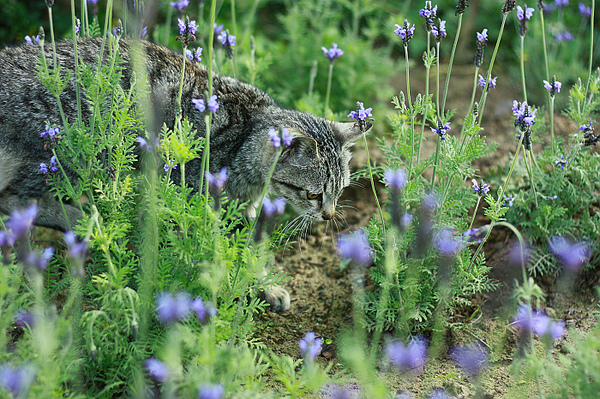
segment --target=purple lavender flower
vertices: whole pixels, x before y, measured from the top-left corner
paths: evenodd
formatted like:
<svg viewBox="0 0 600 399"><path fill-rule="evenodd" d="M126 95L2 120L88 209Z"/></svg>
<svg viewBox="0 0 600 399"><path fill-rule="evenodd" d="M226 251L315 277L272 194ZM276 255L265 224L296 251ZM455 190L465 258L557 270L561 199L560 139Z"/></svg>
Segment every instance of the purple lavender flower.
<svg viewBox="0 0 600 399"><path fill-rule="evenodd" d="M221 399L223 396L225 391L223 386L220 384L211 384L209 385L205 385L200 388L197 395L198 399Z"/></svg>
<svg viewBox="0 0 600 399"><path fill-rule="evenodd" d="M460 14L463 14L468 6L468 0L459 0L456 8L455 15L456 16Z"/></svg>
<svg viewBox="0 0 600 399"><path fill-rule="evenodd" d="M425 19L425 26L427 31L430 32L432 29L434 21L437 16L437 5L432 7L431 1L425 1L425 7L419 11L419 16Z"/></svg>
<svg viewBox="0 0 600 399"><path fill-rule="evenodd" d="M504 6L503 4L502 10L503 14L505 14L513 10L515 6L515 0L506 0Z"/></svg>
<svg viewBox="0 0 600 399"><path fill-rule="evenodd" d="M360 387L357 383L351 383L347 385L342 385L335 383L326 383L323 387L318 398L323 399L358 399L362 397L362 393Z"/></svg>
<svg viewBox="0 0 600 399"><path fill-rule="evenodd" d="M446 22L447 21L438 19L438 24L436 25L434 24L431 28L431 32L434 36L437 42L440 42L442 38L446 37L448 35L447 34L445 26Z"/></svg>
<svg viewBox="0 0 600 399"><path fill-rule="evenodd" d="M79 241L73 231L67 231L64 236L64 240L67 246L68 250L69 257L75 259L82 259L85 257L88 247L88 242L84 241Z"/></svg>
<svg viewBox="0 0 600 399"><path fill-rule="evenodd" d="M489 231L489 225L485 225L478 228L472 228L468 230L463 233L463 237L466 238L466 242L474 242L481 243Z"/></svg>
<svg viewBox="0 0 600 399"><path fill-rule="evenodd" d="M361 132L365 132L370 126L369 122L375 120L371 117L372 107L364 109L364 104L361 102L357 102L356 110L351 111L346 117L351 118L357 121Z"/></svg>
<svg viewBox="0 0 600 399"><path fill-rule="evenodd" d="M291 146L293 138L294 137L290 134L289 133L287 128L284 127L280 130L282 130L282 134L281 136L284 146Z"/></svg>
<svg viewBox="0 0 600 399"><path fill-rule="evenodd" d="M196 314L196 316L200 322L205 322L208 318L216 316L219 311L213 306L211 302L204 303L203 299L200 297L198 297L192 301L190 305L191 310Z"/></svg>
<svg viewBox="0 0 600 399"><path fill-rule="evenodd" d="M485 88L486 86L486 78L479 74L479 78L477 86ZM490 88L495 88L497 84L497 75L496 77L490 78L488 86Z"/></svg>
<svg viewBox="0 0 600 399"><path fill-rule="evenodd" d="M399 190L405 187L407 182L406 177L406 173L405 169L387 169L384 173L384 180L387 186L392 189Z"/></svg>
<svg viewBox="0 0 600 399"><path fill-rule="evenodd" d="M488 29L486 28L481 31L483 32L476 32L477 37L477 41L483 43L487 43L488 39L488 33L487 35Z"/></svg>
<svg viewBox="0 0 600 399"><path fill-rule="evenodd" d="M474 191L480 196L485 196L483 195L487 194L490 190L489 184L484 183L482 179L479 184L477 183L476 179L472 179L471 182L472 182Z"/></svg>
<svg viewBox="0 0 600 399"><path fill-rule="evenodd" d="M408 46L409 41L411 40L414 35L415 27L414 23L411 27L408 21L404 19L404 22L402 26L398 25L400 24L395 24L396 30L394 30L394 33L402 39L403 41L404 46Z"/></svg>
<svg viewBox="0 0 600 399"><path fill-rule="evenodd" d="M27 43L33 45L35 42L35 44L39 44L40 42L40 35L34 36L36 37L31 37L27 35L24 39Z"/></svg>
<svg viewBox="0 0 600 399"><path fill-rule="evenodd" d="M530 7L528 8L526 4L525 3L525 8L520 7L522 6L517 6L517 17L519 21L519 35L524 36L527 30L527 22L531 17L534 11L534 9Z"/></svg>
<svg viewBox="0 0 600 399"><path fill-rule="evenodd" d="M371 265L373 261L372 258L372 250L365 232L361 230L358 230L352 233L340 236L337 243L339 255L344 259L351 261L360 266L367 267Z"/></svg>
<svg viewBox="0 0 600 399"><path fill-rule="evenodd" d="M556 76L554 74L550 82L546 81L548 80L543 80L545 88L548 90L552 98L554 98L556 93L559 93L561 89L562 83L556 80Z"/></svg>
<svg viewBox="0 0 600 399"><path fill-rule="evenodd" d="M279 197L273 200L272 200L267 197L264 197L262 203L262 209L266 218L270 218L274 216L282 214L285 210L286 203L285 199Z"/></svg>
<svg viewBox="0 0 600 399"><path fill-rule="evenodd" d="M504 194L503 193L503 197L504 201L502 205L503 206L512 207L514 202L514 198L515 198L512 193L508 196Z"/></svg>
<svg viewBox="0 0 600 399"><path fill-rule="evenodd" d="M463 347L462 345L456 347L451 350L450 355L454 362L456 362L460 368L473 377L475 377L481 370L487 366L488 360L488 355L484 347L478 343L472 343Z"/></svg>
<svg viewBox="0 0 600 399"><path fill-rule="evenodd" d="M392 365L401 369L414 369L423 366L425 363L427 348L427 344L425 339L418 337L410 340L406 345L401 342L395 341L389 341L385 347L385 352Z"/></svg>
<svg viewBox="0 0 600 399"><path fill-rule="evenodd" d="M202 51L203 51L202 47L198 47L195 52L190 51L192 50L186 49L186 54L187 58L191 61L201 62L202 60Z"/></svg>
<svg viewBox="0 0 600 399"><path fill-rule="evenodd" d="M5 249L10 248L10 247L14 246L16 237L13 234L6 231L0 231L0 248Z"/></svg>
<svg viewBox="0 0 600 399"><path fill-rule="evenodd" d="M168 292L163 292L158 295L156 303L157 309L157 314L162 323L168 324L182 320L189 315L191 302L188 294L184 292L180 292L175 295L173 295Z"/></svg>
<svg viewBox="0 0 600 399"><path fill-rule="evenodd" d="M163 382L167 380L169 376L169 371L168 366L164 363L154 358L148 358L145 363L146 370L155 381Z"/></svg>
<svg viewBox="0 0 600 399"><path fill-rule="evenodd" d="M591 254L591 247L586 242L573 242L568 238L561 236L557 236L549 238L549 250L564 264L565 268L571 271L578 271L586 264Z"/></svg>
<svg viewBox="0 0 600 399"><path fill-rule="evenodd" d="M539 311L533 311L529 304L521 304L518 309L513 319L514 322L517 327L525 331L532 332L541 337L549 337L555 340L560 338L565 332L564 323L561 321L554 322L545 314Z"/></svg>
<svg viewBox="0 0 600 399"><path fill-rule="evenodd" d="M575 38L573 36L570 32L566 31L563 31L565 32L560 32L555 34L555 40L558 42L567 41L571 41Z"/></svg>
<svg viewBox="0 0 600 399"><path fill-rule="evenodd" d="M589 124L586 125L586 124L580 126L578 130L582 132L584 136L585 137L590 136L588 135L593 134L594 130L592 124L593 126L593 121L590 121Z"/></svg>
<svg viewBox="0 0 600 399"><path fill-rule="evenodd" d="M208 101L208 105L207 105L209 112L216 113L220 106L218 102L217 101L217 97L216 95L212 95L209 99Z"/></svg>
<svg viewBox="0 0 600 399"><path fill-rule="evenodd" d="M514 124L520 128L523 132L527 126L531 126L535 124L535 117L538 109L533 110L527 103L527 101L520 103L515 100L514 99L512 111L516 119Z"/></svg>
<svg viewBox="0 0 600 399"><path fill-rule="evenodd" d="M165 172L169 172L169 171L177 169L178 165L177 164L165 163L163 167L163 168Z"/></svg>
<svg viewBox="0 0 600 399"><path fill-rule="evenodd" d="M484 58L484 54L488 39L488 34L487 36L488 28L482 30L482 32L477 32L476 51L474 57L474 63L478 68L483 64Z"/></svg>
<svg viewBox="0 0 600 399"><path fill-rule="evenodd" d="M92 5L96 5L99 1L100 0L87 0L87 3Z"/></svg>
<svg viewBox="0 0 600 399"><path fill-rule="evenodd" d="M222 24L218 24L215 22L213 27L214 29L214 36L217 37L218 37L221 32L223 31L224 27L224 25Z"/></svg>
<svg viewBox="0 0 600 399"><path fill-rule="evenodd" d="M511 246L509 251L508 258L511 264L518 266L522 266L522 265L527 263L531 255L531 248L525 244L521 245L522 244L518 242Z"/></svg>
<svg viewBox="0 0 600 399"><path fill-rule="evenodd" d="M560 159L559 160L555 160L555 166L560 167L561 170L564 170L564 167L567 165L568 161L566 161L564 155L560 155Z"/></svg>
<svg viewBox="0 0 600 399"><path fill-rule="evenodd" d="M218 39L224 47L226 51L226 54L229 59L233 59L233 49L236 43L236 37L232 35L231 36L228 29L223 31L218 35Z"/></svg>
<svg viewBox="0 0 600 399"><path fill-rule="evenodd" d="M48 167L46 163L40 163L39 168L41 172L41 173L46 174L50 173L49 172Z"/></svg>
<svg viewBox="0 0 600 399"><path fill-rule="evenodd" d="M438 121L438 124L436 128L431 128L432 132L440 137L441 140L445 140L445 135L447 131L451 129L450 124L450 122L446 122L443 126L441 121Z"/></svg>
<svg viewBox="0 0 600 399"><path fill-rule="evenodd" d="M37 215L38 208L36 204L34 204L25 209L19 209L12 211L8 220L6 224L7 229L11 231L14 238L17 239L21 237L24 237L31 228L35 219Z"/></svg>
<svg viewBox="0 0 600 399"><path fill-rule="evenodd" d="M556 8L564 8L568 6L569 2L569 0L555 0L555 2L554 4Z"/></svg>
<svg viewBox="0 0 600 399"><path fill-rule="evenodd" d="M154 148L158 148L160 144L159 145L159 141L158 137L155 137L155 141L154 144L149 143L147 140L140 136L137 136L136 139L138 141L140 149L144 150L145 152L150 153Z"/></svg>
<svg viewBox="0 0 600 399"><path fill-rule="evenodd" d="M32 328L40 317L38 314L31 311L25 310L19 310L15 316L15 323L20 326L26 328L24 327Z"/></svg>
<svg viewBox="0 0 600 399"><path fill-rule="evenodd" d="M280 147L281 145L281 138L280 138L278 133L275 129L271 128L270 128L268 132L270 139L273 143L273 145L276 149Z"/></svg>
<svg viewBox="0 0 600 399"><path fill-rule="evenodd" d="M216 113L220 106L217 100L217 95L213 95L209 98L208 102L205 102L205 100L201 98L192 98L192 102L197 110L202 113L206 112L207 107L209 112Z"/></svg>
<svg viewBox="0 0 600 399"><path fill-rule="evenodd" d="M205 172L205 176L207 181L209 185L209 189L210 189L212 193L220 193L222 192L228 177L228 171L226 167L223 167L218 174L213 174L208 171Z"/></svg>
<svg viewBox="0 0 600 399"><path fill-rule="evenodd" d="M17 369L6 363L1 365L0 366L0 387L11 393L13 397L26 397L30 386L34 379L36 374L32 366L24 366Z"/></svg>
<svg viewBox="0 0 600 399"><path fill-rule="evenodd" d="M171 7L172 7L177 11L182 11L186 8L187 8L189 4L189 0L179 0L181 1L170 2Z"/></svg>
<svg viewBox="0 0 600 399"><path fill-rule="evenodd" d="M50 160L50 164L49 168L50 172L51 172L55 173L59 171L58 164L56 156L52 156Z"/></svg>
<svg viewBox="0 0 600 399"><path fill-rule="evenodd" d="M327 47L322 47L322 49L326 58L328 58L331 63L332 63L338 58L345 53L339 48L338 47L337 43L332 43L332 47L329 49L325 48Z"/></svg>
<svg viewBox="0 0 600 399"><path fill-rule="evenodd" d="M187 48L188 44L196 39L195 34L198 28L195 20L190 20L186 15L185 20L178 18L178 25L180 34L176 39L181 41L184 48Z"/></svg>
<svg viewBox="0 0 600 399"><path fill-rule="evenodd" d="M579 3L579 12L582 17L586 18L590 18L592 13L592 11L591 7L588 7L583 4L584 3Z"/></svg>
<svg viewBox="0 0 600 399"><path fill-rule="evenodd" d="M51 259L54 254L54 247L48 247L43 250L41 254L33 251L29 252L25 260L27 264L40 270L44 270L47 268L49 260Z"/></svg>
<svg viewBox="0 0 600 399"><path fill-rule="evenodd" d="M429 397L429 399L454 399L455 397L447 393L444 389L438 388L434 389Z"/></svg>
<svg viewBox="0 0 600 399"><path fill-rule="evenodd" d="M454 229L450 228L443 228L435 235L434 240L436 247L441 254L445 256L452 256L458 253L464 246L464 242L455 235Z"/></svg>
<svg viewBox="0 0 600 399"><path fill-rule="evenodd" d="M313 332L307 332L303 338L299 340L299 346L300 352L303 358L307 360L310 359L314 359L320 354L322 347L322 341L320 338L316 338L316 334Z"/></svg>

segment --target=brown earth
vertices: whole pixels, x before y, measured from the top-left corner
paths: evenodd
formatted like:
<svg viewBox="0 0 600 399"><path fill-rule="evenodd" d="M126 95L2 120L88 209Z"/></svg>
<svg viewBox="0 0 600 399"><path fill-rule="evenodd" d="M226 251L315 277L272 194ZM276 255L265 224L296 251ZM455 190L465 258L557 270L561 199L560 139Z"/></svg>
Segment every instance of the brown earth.
<svg viewBox="0 0 600 399"><path fill-rule="evenodd" d="M292 248L276 253L276 268L286 272L291 278L286 286L292 297L291 310L283 314L268 313L257 315L257 337L273 352L299 358L298 340L311 330L327 341L318 359L323 364L334 363L334 370L342 369L336 348L340 333L352 325L352 291L348 271L340 271L340 261L336 253L335 242L337 233L349 231L365 226L377 211L369 182L363 181L363 187L351 187L343 194L343 200L355 208L346 208L347 224L333 234L323 225L314 225L306 239L300 239ZM534 384L514 375L508 368L515 352L516 332L511 326L507 308L516 281L522 281L522 271L506 261L513 236L501 228L495 230L484 247L487 263L492 269L490 276L499 282L499 289L483 295L480 315L447 335L452 342L466 342L477 341L486 346L493 355L493 361L482 377L485 398L509 398L538 396ZM589 309L597 308L597 296L593 288L599 279L600 272L593 272L578 280L573 289L561 290L554 287L552 279L537 281L548 293L545 306L549 315L566 321L569 333L555 344L558 350L573 338L574 332L586 332L595 324L596 318ZM475 166L483 172L499 165L504 166L517 148L511 114L512 100L522 98L521 89L499 78L497 87L490 91L482 124L485 130L480 133L498 144L498 150ZM415 377L406 379L393 372L381 372L392 392L409 392L414 397L426 397L434 388L444 388L457 397L471 397L474 393L474 381L462 373L443 351L441 358L428 363L423 372ZM458 132L470 100L473 68L469 67L454 67L447 109L457 108L450 133ZM557 134L567 134L577 129L573 122L558 116L555 127ZM381 153L377 151L373 137L385 133L376 131L370 133L372 162L381 164ZM424 76L411 72L412 93L424 93L424 86L414 82L424 82ZM355 150L354 167L366 165L365 148L359 144ZM391 83L400 91L406 87L402 76ZM425 152L433 150L435 143L431 137L425 142ZM483 216L478 216L476 226L487 223ZM378 187L379 195L383 197L382 187ZM451 90L463 86L465 90Z"/></svg>

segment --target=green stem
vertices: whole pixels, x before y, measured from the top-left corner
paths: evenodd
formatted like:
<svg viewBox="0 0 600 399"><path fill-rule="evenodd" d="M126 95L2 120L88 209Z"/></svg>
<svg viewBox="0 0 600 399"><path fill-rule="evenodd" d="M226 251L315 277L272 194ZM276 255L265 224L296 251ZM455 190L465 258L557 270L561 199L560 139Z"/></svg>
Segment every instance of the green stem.
<svg viewBox="0 0 600 399"><path fill-rule="evenodd" d="M592 13L590 19L590 49L589 56L588 77L587 81L585 94L584 98L588 98L587 97L589 91L589 87L592 77L593 50L594 46L594 33L595 27L594 23L595 11L595 0L592 0L592 6L591 4Z"/></svg>
<svg viewBox="0 0 600 399"><path fill-rule="evenodd" d="M524 35L520 37L520 44L521 42L520 51L520 68L522 84L523 94L524 100L526 103L527 99L527 94L525 77L524 62Z"/></svg>
<svg viewBox="0 0 600 399"><path fill-rule="evenodd" d="M328 114L331 88L332 80L333 66L333 62L330 62L329 68L328 81L327 85L325 102L324 115L322 115L326 118Z"/></svg>
<svg viewBox="0 0 600 399"><path fill-rule="evenodd" d="M548 81L549 79L549 68L547 51L547 47L545 33L545 29L544 12L543 10L539 10L540 19L541 23L542 35L542 40L544 56L546 72L546 77Z"/></svg>
<svg viewBox="0 0 600 399"><path fill-rule="evenodd" d="M478 209L481 199L481 198L479 195L477 201L473 214L471 221L467 230L470 230L472 227L474 223L474 222Z"/></svg>
<svg viewBox="0 0 600 399"><path fill-rule="evenodd" d="M553 156L554 155L556 154L555 148L554 131L554 96L550 95L550 122L551 134L550 143Z"/></svg>
<svg viewBox="0 0 600 399"><path fill-rule="evenodd" d="M440 109L440 56L439 54L440 42L436 42L436 104L438 121L441 121L443 116L443 110Z"/></svg>
<svg viewBox="0 0 600 399"><path fill-rule="evenodd" d="M367 165L369 173L372 191L374 196L379 213L382 227L383 227L385 231L385 225L384 220L383 213L377 194L374 181L373 176L370 159L368 143L365 134L363 134L364 141L367 160Z"/></svg>
<svg viewBox="0 0 600 399"><path fill-rule="evenodd" d="M431 183L431 187L432 191L434 189L436 173L440 148L440 144L441 138L438 134L437 136L436 149L435 154L433 168Z"/></svg>
<svg viewBox="0 0 600 399"><path fill-rule="evenodd" d="M463 13L462 12L459 16L458 22L457 31L451 52L451 54L448 66L448 70L446 78L445 87L442 104L442 110L445 110L446 101L448 90L450 78L453 64L456 50L461 30Z"/></svg>
<svg viewBox="0 0 600 399"><path fill-rule="evenodd" d="M429 93L429 85L430 65L428 61L425 66L426 67L425 86L425 95L424 99L425 103L425 108L421 125L421 129L418 148L417 155L417 166L420 162L421 152L423 138L425 127L427 121L429 102L428 103ZM427 37L427 52L429 51L430 45L430 32L428 32ZM407 69L408 67L408 60L407 62Z"/></svg>

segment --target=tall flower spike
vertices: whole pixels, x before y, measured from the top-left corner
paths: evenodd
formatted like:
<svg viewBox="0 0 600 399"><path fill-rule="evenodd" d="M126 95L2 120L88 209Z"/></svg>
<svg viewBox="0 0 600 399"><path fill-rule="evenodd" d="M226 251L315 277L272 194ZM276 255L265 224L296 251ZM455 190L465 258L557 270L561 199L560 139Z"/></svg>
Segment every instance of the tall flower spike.
<svg viewBox="0 0 600 399"><path fill-rule="evenodd" d="M455 16L459 14L463 14L468 6L468 1L466 0L459 0L456 8L455 15Z"/></svg>
<svg viewBox="0 0 600 399"><path fill-rule="evenodd" d="M521 6L517 6L517 17L519 21L519 35L524 36L527 30L527 21L532 17L534 10L533 8L528 8L526 4L525 4L523 9Z"/></svg>
<svg viewBox="0 0 600 399"><path fill-rule="evenodd" d="M409 22L405 19L403 25L401 26L397 24L395 24L396 30L394 30L394 33L402 39L405 47L408 46L409 41L411 40L414 35L415 27L414 23L411 27Z"/></svg>
<svg viewBox="0 0 600 399"><path fill-rule="evenodd" d="M181 41L184 48L187 48L188 44L196 40L195 34L198 28L197 24L196 24L195 20L190 20L187 15L184 20L179 18L178 19L179 35L176 39Z"/></svg>
<svg viewBox="0 0 600 399"><path fill-rule="evenodd" d="M371 116L372 107L364 109L364 104L361 102L357 102L356 111L351 111L346 117L351 118L357 121L361 132L366 132L370 126L370 122L374 120Z"/></svg>
<svg viewBox="0 0 600 399"><path fill-rule="evenodd" d="M423 17L425 20L425 26L427 31L429 32L431 31L434 24L434 21L437 16L437 5L433 7L432 6L431 1L425 1L425 7L419 11L419 16Z"/></svg>
<svg viewBox="0 0 600 399"><path fill-rule="evenodd" d="M226 54L229 59L233 59L233 50L236 43L236 37L230 34L228 29L224 30L219 33L218 38L221 43L225 49L226 50Z"/></svg>
<svg viewBox="0 0 600 399"><path fill-rule="evenodd" d="M338 251L341 257L354 263L360 266L367 267L371 265L373 261L372 258L372 249L365 232L361 230L359 230L352 233L341 236L338 240Z"/></svg>
<svg viewBox="0 0 600 399"><path fill-rule="evenodd" d="M559 93L561 89L562 85L562 83L556 80L556 76L554 75L553 75L550 82L546 81L548 80L543 80L545 88L549 91L551 97L554 98L556 93Z"/></svg>
<svg viewBox="0 0 600 399"><path fill-rule="evenodd" d="M446 22L445 20L438 19L438 23L434 25L431 27L431 31L435 38L437 42L440 42L442 38L446 37L447 34L445 26Z"/></svg>
<svg viewBox="0 0 600 399"><path fill-rule="evenodd" d="M484 52L487 45L488 37L487 33L488 29L487 28L482 30L482 32L477 32L477 36L476 51L474 58L474 63L478 68L483 64L484 58Z"/></svg>

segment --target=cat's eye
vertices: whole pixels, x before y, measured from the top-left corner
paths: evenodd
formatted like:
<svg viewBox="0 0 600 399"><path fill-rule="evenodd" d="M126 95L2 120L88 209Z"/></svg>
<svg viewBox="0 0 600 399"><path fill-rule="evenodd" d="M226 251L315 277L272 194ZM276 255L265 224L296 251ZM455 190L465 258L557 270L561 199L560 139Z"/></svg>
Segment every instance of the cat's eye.
<svg viewBox="0 0 600 399"><path fill-rule="evenodd" d="M309 200L313 200L318 199L321 197L321 194L316 194L309 192L307 192L307 197Z"/></svg>

